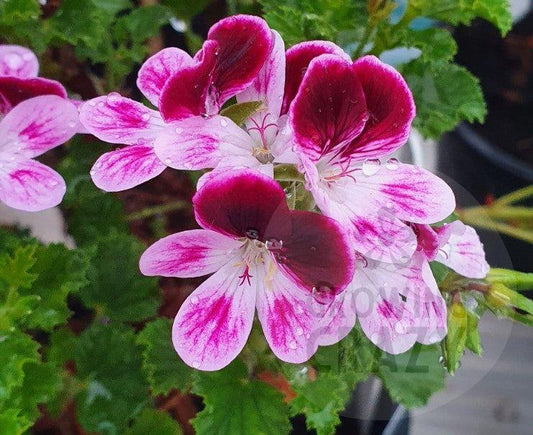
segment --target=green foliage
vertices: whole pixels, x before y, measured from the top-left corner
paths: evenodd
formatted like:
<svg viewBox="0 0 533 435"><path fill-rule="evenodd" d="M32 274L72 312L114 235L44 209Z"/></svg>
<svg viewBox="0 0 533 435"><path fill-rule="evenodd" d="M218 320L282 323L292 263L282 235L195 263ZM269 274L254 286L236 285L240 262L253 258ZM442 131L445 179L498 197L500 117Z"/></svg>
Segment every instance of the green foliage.
<svg viewBox="0 0 533 435"><path fill-rule="evenodd" d="M454 374L456 369L459 367L465 346L467 337L467 323L468 321L467 312L463 305L459 302L454 302L448 312L448 333L444 341L445 359L446 368L450 374Z"/></svg>
<svg viewBox="0 0 533 435"><path fill-rule="evenodd" d="M212 0L162 0L161 3L165 6L169 7L175 16L181 19L185 20L189 20L195 15L202 11L209 3L212 3Z"/></svg>
<svg viewBox="0 0 533 435"><path fill-rule="evenodd" d="M154 395L167 394L173 389L185 390L189 385L191 381L193 372L191 368L182 362L173 348L171 340L171 333L172 323L169 319L163 318L159 318L147 324L143 330L137 336L137 343L144 347L143 355L143 368L149 383L151 390Z"/></svg>
<svg viewBox="0 0 533 435"><path fill-rule="evenodd" d="M439 362L440 350L437 345L426 346L417 343L412 349L402 354L394 355L384 353L382 358L378 365L376 373L381 379L391 398L408 409L415 407L424 406L432 395L443 388L445 384L445 371Z"/></svg>
<svg viewBox="0 0 533 435"><path fill-rule="evenodd" d="M132 426L123 433L126 435L145 435L149 434L166 435L181 435L182 433L181 428L176 421L171 418L167 413L154 409L146 408L137 416Z"/></svg>
<svg viewBox="0 0 533 435"><path fill-rule="evenodd" d="M241 361L237 360L224 369L214 372L197 372L193 387L193 392L203 396L205 407L192 422L193 426L199 435L216 433L222 435L254 434L277 435L286 433L290 430L288 406L283 402L281 394L265 383L249 378L246 366Z"/></svg>
<svg viewBox="0 0 533 435"><path fill-rule="evenodd" d="M417 116L414 122L414 126L419 129L424 136L433 137L438 137L444 132L452 129L462 120L483 122L486 112L486 107L478 80L464 68L452 63L442 63L432 64L425 62L421 57L400 68L402 73L406 80L413 94L417 108Z"/></svg>
<svg viewBox="0 0 533 435"><path fill-rule="evenodd" d="M478 328L478 323L479 319L477 315L471 312L467 312L467 328L465 346L476 355L481 356L483 349L481 344L481 340Z"/></svg>

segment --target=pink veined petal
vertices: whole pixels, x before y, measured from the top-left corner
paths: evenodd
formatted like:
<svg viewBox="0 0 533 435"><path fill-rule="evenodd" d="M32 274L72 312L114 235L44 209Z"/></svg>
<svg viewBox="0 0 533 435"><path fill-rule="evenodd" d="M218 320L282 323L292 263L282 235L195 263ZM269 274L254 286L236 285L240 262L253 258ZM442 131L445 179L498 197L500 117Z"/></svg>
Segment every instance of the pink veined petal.
<svg viewBox="0 0 533 435"><path fill-rule="evenodd" d="M415 329L417 333L417 341L427 345L439 342L443 340L447 333L447 310L445 302L440 293L429 301L420 301L408 298L407 303L410 307L410 311L413 312L416 320L415 325Z"/></svg>
<svg viewBox="0 0 533 435"><path fill-rule="evenodd" d="M317 161L323 156L333 153L338 154L346 144L353 140L364 128L367 117L365 98L360 82L352 68L351 64L339 56L333 55L321 55L311 61L289 113L291 128L294 133L294 140L300 152L304 154L313 161Z"/></svg>
<svg viewBox="0 0 533 435"><path fill-rule="evenodd" d="M345 288L351 281L354 273L355 261L354 253L348 235L337 221L317 213L295 210L290 212L290 228L284 225L280 228L276 225L269 225L266 230L265 236L267 247L280 266L292 279L303 287L316 292L318 298L331 302L335 296Z"/></svg>
<svg viewBox="0 0 533 435"><path fill-rule="evenodd" d="M245 156L251 158L252 141L249 135L230 119L222 116L217 115L207 119L197 116L174 122L168 125L156 139L154 148L157 155L164 164L175 169L196 170L216 167L224 157L231 163L233 159Z"/></svg>
<svg viewBox="0 0 533 435"><path fill-rule="evenodd" d="M407 141L412 121L416 113L415 105L411 92L402 76L392 67L383 63L377 58L373 56L365 56L354 62L353 68L361 83L364 91L369 118L362 133L351 143L344 153L346 157L351 157L353 161L357 160L361 161L367 158L379 157L389 154L403 145Z"/></svg>
<svg viewBox="0 0 533 435"><path fill-rule="evenodd" d="M292 363L301 363L307 361L316 351L318 347L318 341L314 331L320 319L319 313L313 311L310 296L306 298L305 293L278 270L273 273L271 277L260 276L263 287L258 289L257 300L258 317L268 343L274 354L281 360Z"/></svg>
<svg viewBox="0 0 533 435"><path fill-rule="evenodd" d="M152 110L135 101L121 96L117 93L112 93L107 96L98 97L88 101L83 104L80 111L80 121L93 135L106 142L117 144L134 145L145 145L152 146L155 138L164 125L160 115L157 111Z"/></svg>
<svg viewBox="0 0 533 435"><path fill-rule="evenodd" d="M74 105L67 100L57 96L47 95L37 97L24 101L11 110L0 123L0 149L12 157L28 159L39 155L67 141L77 132L78 120L78 112Z"/></svg>
<svg viewBox="0 0 533 435"><path fill-rule="evenodd" d="M365 334L373 344L390 354L397 354L405 352L413 346L417 339L416 320L406 303L402 301L398 294L391 292L384 298L376 288L385 284L380 280L379 273L363 271L360 273L356 272L354 279L356 287L354 293L355 305L359 322Z"/></svg>
<svg viewBox="0 0 533 435"><path fill-rule="evenodd" d="M4 77L0 77L0 99L2 102L0 105L0 115L4 115L21 102L31 98L43 95L56 95L63 98L67 97L66 91L62 85L56 81L38 77L34 78L24 78L8 76Z"/></svg>
<svg viewBox="0 0 533 435"><path fill-rule="evenodd" d="M153 105L157 107L159 102L159 97L166 82L171 76L182 68L192 64L193 60L187 52L175 47L170 47L162 50L152 56L145 61L138 72L137 85L140 90Z"/></svg>
<svg viewBox="0 0 533 435"><path fill-rule="evenodd" d="M281 108L284 90L285 74L285 53L284 42L279 34L273 30L272 32L274 41L272 49L269 56L252 84L237 96L237 100L239 103L251 101L263 101L266 109L250 117L256 122L255 123L248 121L246 126L250 127L261 126L264 118L269 114L267 121L275 124L280 115Z"/></svg>
<svg viewBox="0 0 533 435"><path fill-rule="evenodd" d="M328 306L326 311L320 320L318 328L315 332L319 345L324 346L332 345L340 341L348 335L355 325L356 321L356 314L352 291L349 286L347 289L338 295L332 303Z"/></svg>
<svg viewBox="0 0 533 435"><path fill-rule="evenodd" d="M260 284L256 279L242 280L239 276L243 268L237 268L230 264L223 267L198 287L185 301L181 307L175 319L172 333L174 348L185 363L194 368L207 371L219 370L227 365L240 353L246 342L252 327L254 317L257 288Z"/></svg>
<svg viewBox="0 0 533 435"><path fill-rule="evenodd" d="M244 237L248 234L253 234L253 238L264 241L269 225L281 231L287 230L289 212L284 193L280 185L274 180L253 170L235 170L233 171L222 171L214 177L210 178L194 196L193 201L196 220L203 228L212 230L233 237Z"/></svg>
<svg viewBox="0 0 533 435"><path fill-rule="evenodd" d="M426 224L437 222L449 216L455 210L455 197L450 187L441 179L428 171L412 165L395 163L382 166L377 173L367 176L362 172L360 176L355 176L356 182L351 188L353 200L359 203L364 203L367 210L372 211L386 210L401 220L417 223Z"/></svg>
<svg viewBox="0 0 533 435"><path fill-rule="evenodd" d="M110 192L122 191L139 185L155 177L163 172L166 167L159 159L151 146L141 145L133 145L103 154L95 163L90 172L91 177L96 186L105 191Z"/></svg>
<svg viewBox="0 0 533 435"><path fill-rule="evenodd" d="M66 190L66 186L64 181L61 176L50 168L34 160L25 160L21 161L15 161L4 167L0 168L0 201L13 208L25 211L41 211L56 206L61 202Z"/></svg>
<svg viewBox="0 0 533 435"><path fill-rule="evenodd" d="M257 76L272 50L273 40L272 32L265 21L259 17L247 15L236 15L221 20L209 29L208 40L216 41L218 45L217 51L216 62L213 72L213 85L218 95L217 101L220 106L230 98L248 87Z"/></svg>
<svg viewBox="0 0 533 435"><path fill-rule="evenodd" d="M334 54L343 58L351 62L350 58L340 47L333 43L328 41L318 41L306 41L295 45L288 49L286 53L286 63L285 86L284 95L281 114L285 114L289 112L289 108L296 95L311 60L323 54Z"/></svg>
<svg viewBox="0 0 533 435"><path fill-rule="evenodd" d="M79 114L81 110L81 108L85 102L81 100L73 99L69 99L69 100L77 109ZM82 134L90 134L89 130L78 120L77 133Z"/></svg>
<svg viewBox="0 0 533 435"><path fill-rule="evenodd" d="M455 221L444 226L450 233L447 243L440 249L435 259L454 270L456 272L466 277L476 279L481 279L485 277L489 271L490 267L485 258L485 254L483 246L476 231L472 227L464 225L461 221Z"/></svg>
<svg viewBox="0 0 533 435"><path fill-rule="evenodd" d="M29 49L21 46L13 45L0 45L0 76L12 76L22 78L30 78L38 76L39 64L36 55Z"/></svg>
<svg viewBox="0 0 533 435"><path fill-rule="evenodd" d="M439 237L437 233L431 226L424 224L412 224L412 228L417 236L417 241L418 245L417 250L423 252L428 261L433 261L437 254L441 244Z"/></svg>
<svg viewBox="0 0 533 435"><path fill-rule="evenodd" d="M202 49L197 56L194 62L188 65L184 65L167 80L163 87L159 97L159 108L164 119L169 122L184 119L195 116L209 116L219 113L220 105L213 89L213 71L216 62L218 46L216 42L207 40L204 44Z"/></svg>
<svg viewBox="0 0 533 435"><path fill-rule="evenodd" d="M202 276L213 273L234 260L232 252L242 246L242 242L209 230L189 230L167 236L151 245L141 256L139 265L142 274L150 276L160 276L185 278Z"/></svg>

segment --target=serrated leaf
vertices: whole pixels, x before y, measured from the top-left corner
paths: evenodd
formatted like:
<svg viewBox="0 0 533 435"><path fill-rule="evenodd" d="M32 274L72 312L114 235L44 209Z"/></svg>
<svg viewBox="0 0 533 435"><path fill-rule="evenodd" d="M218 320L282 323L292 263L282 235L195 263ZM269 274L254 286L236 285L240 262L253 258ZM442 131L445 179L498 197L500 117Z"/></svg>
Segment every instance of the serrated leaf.
<svg viewBox="0 0 533 435"><path fill-rule="evenodd" d="M85 250L92 260L87 273L88 285L79 291L79 295L84 304L96 310L99 315L113 320L124 321L139 321L155 315L160 302L160 298L156 279L143 276L139 270L138 262L144 247L133 237L125 235L112 235L101 239L94 245Z"/></svg>
<svg viewBox="0 0 533 435"><path fill-rule="evenodd" d="M132 426L123 433L126 435L145 435L149 434L166 435L182 435L182 430L178 423L170 417L168 413L158 410L146 408L136 418Z"/></svg>
<svg viewBox="0 0 533 435"><path fill-rule="evenodd" d="M9 286L17 288L29 288L38 276L29 272L36 261L35 257L36 245L28 245L17 248L13 255L5 254L0 256L0 280L4 281Z"/></svg>
<svg viewBox="0 0 533 435"><path fill-rule="evenodd" d="M448 327L448 332L444 342L444 347L446 352L445 357L446 368L450 374L454 374L456 369L458 368L463 354L467 336L467 312L463 305L459 302L454 302L448 312L448 317L447 321Z"/></svg>
<svg viewBox="0 0 533 435"><path fill-rule="evenodd" d="M40 14L40 7L37 0L2 0L0 3L0 23L3 24L10 25L18 21L22 21L30 19L37 19Z"/></svg>
<svg viewBox="0 0 533 435"><path fill-rule="evenodd" d="M142 372L141 350L135 343L134 331L120 324L112 323L107 325L94 324L80 334L75 348L72 352L76 367L76 376L86 387L77 394L77 414L80 422L86 430L105 434L122 433L130 419L134 417L150 399L147 385Z"/></svg>
<svg viewBox="0 0 533 435"><path fill-rule="evenodd" d="M38 277L29 290L23 290L20 294L34 295L39 297L40 301L26 321L26 327L42 329L47 331L59 324L65 323L70 315L70 311L67 306L67 297L69 293L77 291L87 284L86 275L89 264L88 257L80 250L69 250L63 245L53 244L51 245L38 247L35 253L35 264L31 270Z"/></svg>
<svg viewBox="0 0 533 435"><path fill-rule="evenodd" d="M281 394L265 383L249 379L246 367L241 361L237 360L224 369L214 372L197 372L193 387L193 392L204 397L205 408L191 421L198 435L208 434L229 435L241 435L255 434L276 435L288 433L290 429L287 406L284 402Z"/></svg>
<svg viewBox="0 0 533 435"><path fill-rule="evenodd" d="M189 367L179 358L172 345L171 333L172 323L169 319L163 318L159 318L147 324L143 330L137 336L137 343L144 347L143 356L143 367L153 394L156 395L169 393L171 389L185 390L190 383L193 370Z"/></svg>
<svg viewBox="0 0 533 435"><path fill-rule="evenodd" d="M114 35L119 41L128 40L141 43L150 37L154 36L158 33L161 26L167 24L172 15L167 7L155 4L153 5L142 7L132 10L129 14L119 17L113 28Z"/></svg>
<svg viewBox="0 0 533 435"><path fill-rule="evenodd" d="M394 355L383 353L383 357L378 366L376 373L382 380L392 400L401 404L408 409L425 405L432 395L443 388L445 384L445 371L439 362L440 350L436 345L427 346L416 343L412 349L402 354Z"/></svg>
<svg viewBox="0 0 533 435"><path fill-rule="evenodd" d="M447 61L451 61L457 52L457 44L449 31L441 28L431 28L417 31L406 28L396 36L400 39L399 45L410 47L414 47L421 50L421 56L423 60L429 63Z"/></svg>
<svg viewBox="0 0 533 435"><path fill-rule="evenodd" d="M440 63L436 65L429 64L419 58L403 66L401 71L413 94L417 108L417 116L414 122L414 126L419 129L425 137L438 137L443 133L452 129L461 121L475 122L473 121L483 122L486 112L486 107L478 79L461 66L449 63Z"/></svg>
<svg viewBox="0 0 533 435"><path fill-rule="evenodd" d="M238 103L225 108L220 112L220 115L225 116L231 119L236 124L240 126L251 116L259 111L263 108L263 101L249 101L251 102Z"/></svg>

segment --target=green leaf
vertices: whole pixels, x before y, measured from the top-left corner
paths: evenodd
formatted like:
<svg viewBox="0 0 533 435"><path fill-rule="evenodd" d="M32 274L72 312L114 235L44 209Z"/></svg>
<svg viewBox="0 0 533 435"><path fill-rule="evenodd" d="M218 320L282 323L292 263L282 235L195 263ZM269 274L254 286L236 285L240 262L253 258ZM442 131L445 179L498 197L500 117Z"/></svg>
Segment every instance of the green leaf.
<svg viewBox="0 0 533 435"><path fill-rule="evenodd" d="M141 350L135 344L134 332L121 324L111 323L106 326L95 324L81 333L72 352L76 367L76 376L85 387L77 395L77 413L80 422L86 430L106 434L122 433L130 419L134 417L150 400L148 389L142 370Z"/></svg>
<svg viewBox="0 0 533 435"><path fill-rule="evenodd" d="M271 387L259 381L249 379L246 367L241 361L237 360L222 370L214 372L197 372L196 379L193 385L193 392L204 397L205 407L192 422L197 434L242 435L254 434L277 435L289 432L290 428L287 405L283 401L282 395Z"/></svg>
<svg viewBox="0 0 533 435"><path fill-rule="evenodd" d="M478 80L463 67L449 63L441 63L434 65L428 63L419 58L405 65L401 70L413 94L417 108L417 115L414 124L425 137L438 137L443 133L452 129L460 122L465 120L469 122L483 122L486 112L486 107Z"/></svg>
<svg viewBox="0 0 533 435"><path fill-rule="evenodd" d="M454 25L461 24L469 25L474 18L479 17L483 18L495 25L500 31L503 36L511 29L512 22L512 18L510 10L510 5L508 0L410 0L409 4L409 8L415 12L410 15L421 15L426 17L448 22Z"/></svg>
<svg viewBox="0 0 533 435"><path fill-rule="evenodd" d="M40 14L40 7L37 0L0 0L0 24L10 25L16 22L32 19L36 19Z"/></svg>
<svg viewBox="0 0 533 435"><path fill-rule="evenodd" d="M454 39L448 30L437 28L431 28L417 31L406 28L396 36L401 40L397 45L417 48L421 50L421 58L429 63L445 61L451 61L457 52L457 45Z"/></svg>
<svg viewBox="0 0 533 435"><path fill-rule="evenodd" d="M436 282L440 285L446 278L451 271L448 267L439 262L433 261L431 263L430 261L430 266L432 273L435 278Z"/></svg>
<svg viewBox="0 0 533 435"><path fill-rule="evenodd" d="M57 325L65 323L70 315L70 311L67 306L67 296L71 293L77 291L87 283L86 275L89 264L87 256L80 250L69 250L63 245L51 245L38 247L35 253L35 264L31 270L37 277L31 288L20 292L24 295L34 295L39 297L40 302L26 322L26 327L42 329L48 331Z"/></svg>
<svg viewBox="0 0 533 435"><path fill-rule="evenodd" d="M123 321L139 321L155 315L160 302L160 300L156 278L145 277L140 273L138 263L143 247L134 237L116 234L101 239L94 245L86 249L87 254L91 257L91 265L87 273L88 283L78 294L86 306L96 309L98 315L114 320Z"/></svg>
<svg viewBox="0 0 533 435"><path fill-rule="evenodd" d="M69 234L73 236L78 246L93 242L99 238L114 233L127 233L127 226L123 216L124 215L122 205L116 196L98 189L91 180L89 173L91 167L100 155L110 150L110 146L99 142L85 143L83 136L77 136L68 144L68 153L59 166L59 171L65 179L67 186L67 192L61 205L66 217Z"/></svg>
<svg viewBox="0 0 533 435"><path fill-rule="evenodd" d="M38 276L30 272L30 271L36 260L34 255L36 250L36 245L26 245L17 249L12 256L5 254L0 257L0 280L4 281L9 286L17 288L29 288L37 277Z"/></svg>
<svg viewBox="0 0 533 435"><path fill-rule="evenodd" d="M243 124L249 117L263 109L263 101L249 101L251 102L246 102L232 105L223 109L219 114L229 118L233 121L239 126Z"/></svg>
<svg viewBox="0 0 533 435"><path fill-rule="evenodd" d="M130 41L142 43L150 37L154 36L158 33L161 26L167 24L172 15L167 7L160 5L151 5L134 9L128 14L118 18L113 30L114 35L118 41Z"/></svg>
<svg viewBox="0 0 533 435"><path fill-rule="evenodd" d="M477 315L467 312L467 328L465 346L475 354L481 356L483 350L482 348L480 336L478 328L478 323L479 319Z"/></svg>
<svg viewBox="0 0 533 435"><path fill-rule="evenodd" d="M463 305L459 302L454 302L448 312L448 333L444 341L445 357L446 368L450 374L454 374L456 369L459 368L460 360L462 356L466 342L467 336L467 312Z"/></svg>
<svg viewBox="0 0 533 435"><path fill-rule="evenodd" d="M203 10L206 6L212 2L212 0L162 0L161 3L166 6L170 8L175 16L181 19L188 20Z"/></svg>
<svg viewBox="0 0 533 435"><path fill-rule="evenodd" d="M102 10L111 15L114 15L123 10L131 8L132 4L130 0L90 0L97 8Z"/></svg>
<svg viewBox="0 0 533 435"><path fill-rule="evenodd" d="M391 398L408 409L425 405L432 395L443 388L445 384L445 371L439 362L440 350L437 345L425 346L417 343L412 349L402 354L394 355L384 353L377 369L376 373L382 380Z"/></svg>
<svg viewBox="0 0 533 435"><path fill-rule="evenodd" d="M182 431L181 428L176 421L171 418L168 413L153 409L146 408L137 416L132 426L123 433L126 435L145 435L149 434L166 435L181 435Z"/></svg>
<svg viewBox="0 0 533 435"><path fill-rule="evenodd" d="M171 333L172 323L169 319L163 318L159 318L147 324L143 330L137 336L137 343L144 347L143 356L143 368L152 391L153 395L167 394L173 389L185 390L191 382L191 378L193 371L179 358L172 345Z"/></svg>

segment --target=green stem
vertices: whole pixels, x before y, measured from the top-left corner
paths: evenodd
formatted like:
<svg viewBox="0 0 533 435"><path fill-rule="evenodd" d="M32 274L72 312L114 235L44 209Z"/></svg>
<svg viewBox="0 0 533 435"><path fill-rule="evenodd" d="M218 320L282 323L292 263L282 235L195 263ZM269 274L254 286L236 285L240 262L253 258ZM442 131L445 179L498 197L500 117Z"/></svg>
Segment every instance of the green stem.
<svg viewBox="0 0 533 435"><path fill-rule="evenodd" d="M377 23L373 19L369 19L366 27L360 42L359 43L357 47L352 54L352 59L356 59L360 57L364 49L368 42L373 31L376 26Z"/></svg>
<svg viewBox="0 0 533 435"><path fill-rule="evenodd" d="M466 216L466 218L472 220L473 218L487 216L498 219L509 220L523 220L527 222L533 223L533 208L516 206L507 206L492 205L488 206L483 206L467 208L460 211L462 217Z"/></svg>
<svg viewBox="0 0 533 435"><path fill-rule="evenodd" d="M485 280L490 283L494 283L499 282L517 291L529 290L533 289L533 273L528 273L505 269L497 268L491 268Z"/></svg>
<svg viewBox="0 0 533 435"><path fill-rule="evenodd" d="M511 204L527 198L533 196L533 185L530 185L523 188L510 193L501 197L495 201L492 207L498 207Z"/></svg>
<svg viewBox="0 0 533 435"><path fill-rule="evenodd" d="M514 227L505 223L488 220L485 221L481 220L470 221L461 217L461 220L466 223L481 228L496 231L525 241L533 244L533 231L525 229Z"/></svg>
<svg viewBox="0 0 533 435"><path fill-rule="evenodd" d="M190 207L190 202L181 200L180 200L169 203L155 206L147 207L141 210L131 213L124 218L129 222L142 219L156 215L167 213L173 211L181 210L186 209Z"/></svg>

